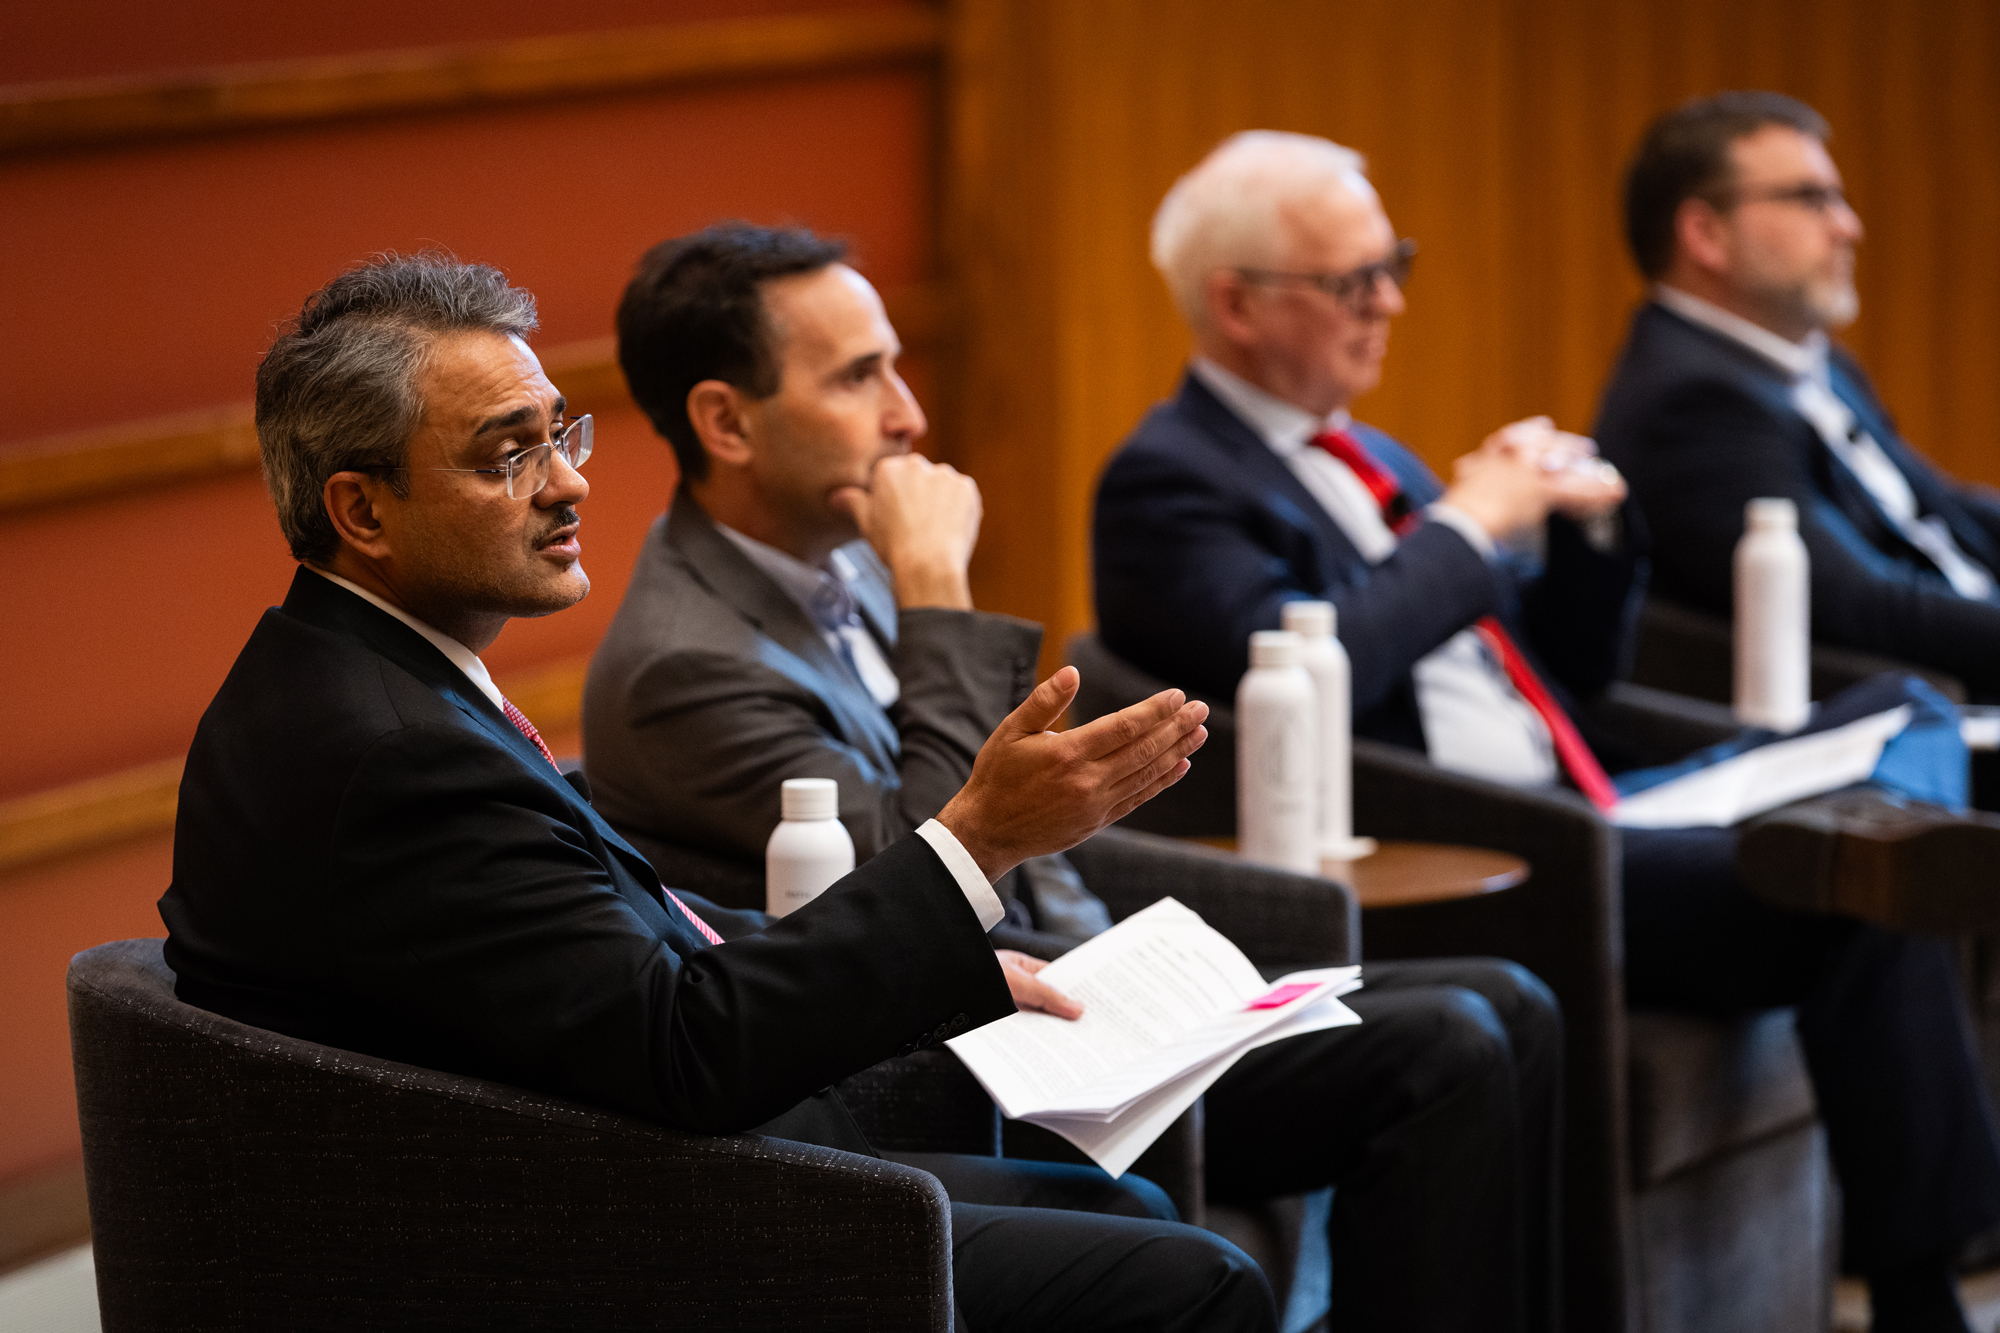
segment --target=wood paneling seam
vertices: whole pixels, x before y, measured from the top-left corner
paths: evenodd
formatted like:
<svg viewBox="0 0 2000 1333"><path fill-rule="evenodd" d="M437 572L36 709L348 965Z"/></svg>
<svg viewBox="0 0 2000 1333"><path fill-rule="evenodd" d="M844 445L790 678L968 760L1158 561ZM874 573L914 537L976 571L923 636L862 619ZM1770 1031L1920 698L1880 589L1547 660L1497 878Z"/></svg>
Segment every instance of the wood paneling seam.
<svg viewBox="0 0 2000 1333"><path fill-rule="evenodd" d="M894 62L935 59L945 48L944 20L929 6L906 4L874 10L737 19L224 67L166 74L16 86L0 91L0 155L315 123L359 116L447 111L541 99L648 90L720 79L841 72Z"/></svg>

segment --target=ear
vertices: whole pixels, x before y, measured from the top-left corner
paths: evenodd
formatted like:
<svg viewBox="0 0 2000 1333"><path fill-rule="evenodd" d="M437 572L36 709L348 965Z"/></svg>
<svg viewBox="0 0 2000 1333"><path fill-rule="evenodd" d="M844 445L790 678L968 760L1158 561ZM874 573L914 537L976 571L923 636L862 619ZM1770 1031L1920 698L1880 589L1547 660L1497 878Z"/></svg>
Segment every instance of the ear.
<svg viewBox="0 0 2000 1333"><path fill-rule="evenodd" d="M724 466L740 468L748 464L753 451L750 423L747 419L747 399L736 387L724 381L711 379L699 382L690 389L686 403L688 417L705 451L713 461Z"/></svg>
<svg viewBox="0 0 2000 1333"><path fill-rule="evenodd" d="M1248 315L1251 284L1233 269L1220 268L1208 273L1203 282L1202 291L1211 326L1230 343L1247 344L1256 340L1257 332Z"/></svg>
<svg viewBox="0 0 2000 1333"><path fill-rule="evenodd" d="M331 522L344 543L363 555L378 560L389 554L389 538L377 506L388 489L386 481L367 473L344 471L330 476L323 489L323 504Z"/></svg>
<svg viewBox="0 0 2000 1333"><path fill-rule="evenodd" d="M1690 197L1682 201L1675 213L1674 224L1676 247L1696 268L1712 273L1724 273L1730 268L1732 248L1727 219L1714 205L1704 199Z"/></svg>

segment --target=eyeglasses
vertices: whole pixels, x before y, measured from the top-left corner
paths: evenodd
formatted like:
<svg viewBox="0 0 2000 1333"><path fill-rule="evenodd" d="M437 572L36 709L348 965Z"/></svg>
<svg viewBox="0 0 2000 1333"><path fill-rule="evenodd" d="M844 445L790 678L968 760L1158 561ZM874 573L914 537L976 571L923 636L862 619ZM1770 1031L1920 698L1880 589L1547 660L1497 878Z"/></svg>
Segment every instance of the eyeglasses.
<svg viewBox="0 0 2000 1333"><path fill-rule="evenodd" d="M572 469L580 469L590 456L593 445L594 426L592 416L584 413L556 432L551 440L518 451L507 456L499 467L481 468L429 468L425 470L504 476L509 497L513 499L530 498L546 486L551 474L553 456L558 450ZM405 471L405 468L383 468L382 471Z"/></svg>
<svg viewBox="0 0 2000 1333"><path fill-rule="evenodd" d="M1406 287L1417 251L1415 239L1405 238L1398 241L1388 258L1341 273L1299 273L1251 268L1237 268L1237 273L1247 281L1272 283L1289 282L1303 283L1333 298L1354 314L1365 313L1367 304L1375 295L1382 280L1386 279L1400 291Z"/></svg>
<svg viewBox="0 0 2000 1333"><path fill-rule="evenodd" d="M1794 204L1823 217L1837 208L1849 206L1842 187L1811 183L1797 185L1736 193L1725 197L1724 207L1731 207L1747 203L1774 202Z"/></svg>

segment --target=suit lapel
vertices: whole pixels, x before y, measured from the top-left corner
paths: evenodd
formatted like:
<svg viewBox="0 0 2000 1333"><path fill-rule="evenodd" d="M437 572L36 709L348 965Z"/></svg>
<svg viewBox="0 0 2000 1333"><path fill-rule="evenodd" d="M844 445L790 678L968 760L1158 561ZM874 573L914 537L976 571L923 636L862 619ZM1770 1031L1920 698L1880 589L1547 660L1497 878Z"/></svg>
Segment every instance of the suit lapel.
<svg viewBox="0 0 2000 1333"><path fill-rule="evenodd" d="M667 548L710 592L801 664L812 679L801 681L801 687L824 703L836 720L846 742L867 748L892 764L901 744L893 724L795 601L762 572L718 530L703 509L683 490L678 494L670 512L666 535Z"/></svg>
<svg viewBox="0 0 2000 1333"><path fill-rule="evenodd" d="M1204 433L1204 439L1228 455L1267 510L1298 531L1311 549L1320 584L1315 593L1344 580L1350 570L1366 563L1358 549L1283 460L1274 453L1253 428L1239 418L1191 373L1184 375L1177 405Z"/></svg>
<svg viewBox="0 0 2000 1333"><path fill-rule="evenodd" d="M1922 514L1934 514L1943 519L1962 548L1990 571L2000 573L2000 556L1984 529L1963 512L1949 486L1939 478L1932 468L1903 441L1846 353L1837 350L1831 360L1833 390L1856 416L1861 425L1871 435L1910 485ZM1914 547L1905 547L1909 557L1930 566L1930 560Z"/></svg>
<svg viewBox="0 0 2000 1333"><path fill-rule="evenodd" d="M561 797L575 824L591 828L623 865L624 876L641 894L625 896L657 932L671 931L683 944L683 954L707 944L677 912L668 910L652 865L611 828L539 751L446 656L420 634L363 599L303 567L297 573L284 605L284 612L322 628L353 637L452 703L476 730L518 758L527 771Z"/></svg>

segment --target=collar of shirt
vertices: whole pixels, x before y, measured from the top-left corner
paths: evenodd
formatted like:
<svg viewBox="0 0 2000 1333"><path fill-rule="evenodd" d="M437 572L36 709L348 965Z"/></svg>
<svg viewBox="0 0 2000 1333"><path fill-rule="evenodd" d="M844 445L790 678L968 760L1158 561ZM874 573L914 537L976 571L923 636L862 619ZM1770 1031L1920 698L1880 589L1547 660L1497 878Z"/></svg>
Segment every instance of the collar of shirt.
<svg viewBox="0 0 2000 1333"><path fill-rule="evenodd" d="M442 652L504 715L507 710L506 701L481 660L463 644L411 616L403 610L373 593L338 575L308 564L305 568L356 595L413 629Z"/></svg>
<svg viewBox="0 0 2000 1333"><path fill-rule="evenodd" d="M1827 336L1816 330L1803 342L1793 342L1708 301L1662 283L1654 286L1653 298L1670 310L1747 348L1796 378L1811 378L1825 385L1829 380Z"/></svg>
<svg viewBox="0 0 2000 1333"><path fill-rule="evenodd" d="M1212 391L1279 456L1288 460L1321 431L1345 429L1353 422L1350 414L1342 408L1320 418L1258 387L1206 357L1197 357L1189 368L1196 378Z"/></svg>
<svg viewBox="0 0 2000 1333"><path fill-rule="evenodd" d="M826 567L811 566L786 552L756 540L724 524L716 523L715 527L796 602L822 631L836 633L858 621L858 603L847 582L853 566L842 551L831 552Z"/></svg>

